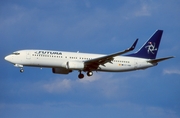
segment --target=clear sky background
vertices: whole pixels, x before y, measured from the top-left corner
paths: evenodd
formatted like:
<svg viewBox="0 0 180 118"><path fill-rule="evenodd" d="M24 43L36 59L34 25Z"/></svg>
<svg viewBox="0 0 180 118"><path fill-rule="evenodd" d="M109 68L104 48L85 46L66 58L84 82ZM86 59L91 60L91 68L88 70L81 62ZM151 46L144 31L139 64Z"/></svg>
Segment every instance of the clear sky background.
<svg viewBox="0 0 180 118"><path fill-rule="evenodd" d="M114 0L0 0L0 63L1 67L0 76L0 118L62 118L66 117L77 118L94 118L96 117L113 118L179 118L180 116L180 33L180 0ZM19 69L4 60L5 56L17 50L26 49L44 49L68 51L75 51L108 54L123 50L131 45L137 37L139 40L136 50L158 29L162 29L164 32L158 55L158 57L175 56L176 58L162 62L158 66L145 70L123 73L107 73L95 72L92 77L86 77L82 80L77 79L78 72L74 72L68 75L53 74L50 69L44 69L25 67L25 72L20 74Z"/></svg>

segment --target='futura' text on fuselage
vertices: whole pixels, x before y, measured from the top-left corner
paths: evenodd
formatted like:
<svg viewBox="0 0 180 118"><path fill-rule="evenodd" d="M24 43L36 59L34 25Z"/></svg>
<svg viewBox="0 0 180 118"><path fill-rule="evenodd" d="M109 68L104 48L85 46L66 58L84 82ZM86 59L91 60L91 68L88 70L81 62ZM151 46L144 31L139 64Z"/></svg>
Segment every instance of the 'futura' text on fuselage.
<svg viewBox="0 0 180 118"><path fill-rule="evenodd" d="M62 55L62 53L61 52L49 51L36 51L35 54L47 54L58 55Z"/></svg>

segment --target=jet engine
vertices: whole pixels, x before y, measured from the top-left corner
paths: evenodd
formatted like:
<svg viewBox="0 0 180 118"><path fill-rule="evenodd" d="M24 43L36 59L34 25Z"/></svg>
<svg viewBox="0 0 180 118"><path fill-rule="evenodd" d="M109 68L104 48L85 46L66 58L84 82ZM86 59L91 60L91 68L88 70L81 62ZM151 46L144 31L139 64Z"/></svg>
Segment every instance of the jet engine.
<svg viewBox="0 0 180 118"><path fill-rule="evenodd" d="M58 74L67 74L73 71L65 68L52 68L52 72Z"/></svg>

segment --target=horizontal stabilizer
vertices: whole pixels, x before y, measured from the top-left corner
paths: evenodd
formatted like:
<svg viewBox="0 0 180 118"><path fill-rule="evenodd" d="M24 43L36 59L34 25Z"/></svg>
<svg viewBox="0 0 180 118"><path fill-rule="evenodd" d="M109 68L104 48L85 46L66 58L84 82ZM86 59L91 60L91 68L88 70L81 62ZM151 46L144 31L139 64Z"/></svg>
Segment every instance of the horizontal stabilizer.
<svg viewBox="0 0 180 118"><path fill-rule="evenodd" d="M169 59L174 58L174 56L170 56L172 57L168 57L156 59L149 60L148 62L152 63L156 63Z"/></svg>

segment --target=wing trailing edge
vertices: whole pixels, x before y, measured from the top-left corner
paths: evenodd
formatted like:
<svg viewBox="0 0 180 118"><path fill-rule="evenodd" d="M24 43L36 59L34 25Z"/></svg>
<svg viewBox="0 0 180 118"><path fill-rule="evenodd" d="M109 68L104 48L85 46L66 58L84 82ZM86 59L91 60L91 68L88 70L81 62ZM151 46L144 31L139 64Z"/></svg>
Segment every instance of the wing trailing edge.
<svg viewBox="0 0 180 118"><path fill-rule="evenodd" d="M138 41L138 39L136 39L136 40L131 47L123 51L115 53L101 57L89 60L85 61L85 63L97 62L101 62L103 60L109 60L109 59L114 57L117 56L121 55L130 51L134 50Z"/></svg>
<svg viewBox="0 0 180 118"><path fill-rule="evenodd" d="M87 68L94 68L92 69L96 68L95 69L100 65L104 65L105 63L110 62L114 59L112 58L123 54L131 51L134 50L138 41L138 40L137 38L130 48L127 48L126 50L115 53L108 55L100 57L85 61L84 63ZM90 66L94 65L93 66L93 67Z"/></svg>

